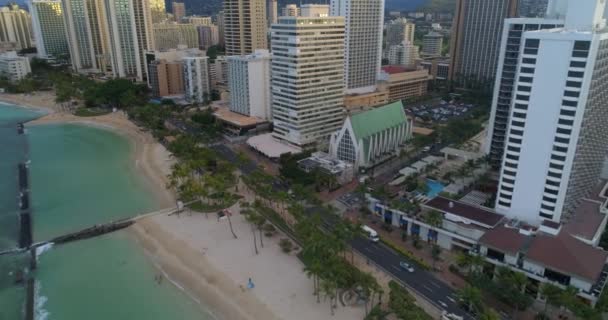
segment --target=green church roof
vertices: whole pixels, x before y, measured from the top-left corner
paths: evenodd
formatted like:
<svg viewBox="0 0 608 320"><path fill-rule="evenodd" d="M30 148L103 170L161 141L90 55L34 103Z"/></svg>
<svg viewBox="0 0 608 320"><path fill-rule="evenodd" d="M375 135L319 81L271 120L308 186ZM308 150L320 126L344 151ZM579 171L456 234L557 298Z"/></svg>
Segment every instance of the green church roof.
<svg viewBox="0 0 608 320"><path fill-rule="evenodd" d="M364 139L375 134L399 125L407 121L407 118L401 101L393 103L364 112L359 113L351 116L351 122L353 130L357 140Z"/></svg>

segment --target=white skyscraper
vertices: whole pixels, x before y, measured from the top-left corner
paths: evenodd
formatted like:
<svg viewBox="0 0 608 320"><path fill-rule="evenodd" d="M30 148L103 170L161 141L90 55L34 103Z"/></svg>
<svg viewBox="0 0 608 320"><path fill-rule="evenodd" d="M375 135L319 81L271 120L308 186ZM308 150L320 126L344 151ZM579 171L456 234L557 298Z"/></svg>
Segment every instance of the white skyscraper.
<svg viewBox="0 0 608 320"><path fill-rule="evenodd" d="M380 71L382 55L383 28L385 0L331 0L331 15L345 17L345 70L346 88L349 93L362 93L374 91L376 87L377 75Z"/></svg>
<svg viewBox="0 0 608 320"><path fill-rule="evenodd" d="M567 219L573 210L597 183L608 148L608 94L608 33L603 15L606 4L604 0L569 0L563 28L523 32L520 49L521 55L516 62L513 99L509 115L496 208L498 212L536 224L544 219L556 221Z"/></svg>
<svg viewBox="0 0 608 320"><path fill-rule="evenodd" d="M344 68L344 17L280 17L271 30L272 60L271 68L272 82L272 114L274 126L273 137L299 147L312 147L329 143L329 136L339 128L343 120ZM296 42L299 47L293 47Z"/></svg>
<svg viewBox="0 0 608 320"><path fill-rule="evenodd" d="M36 43L37 53L40 58L56 58L68 60L69 56L69 50L62 5L60 0L30 0L28 3L32 19L32 25L34 32L34 36Z"/></svg>
<svg viewBox="0 0 608 320"><path fill-rule="evenodd" d="M63 0L64 14L72 65L75 71L85 71L96 72L105 71L109 61L110 52L106 26L107 20L102 0Z"/></svg>
<svg viewBox="0 0 608 320"><path fill-rule="evenodd" d="M202 103L209 100L211 91L210 86L208 59L208 57L203 55L193 56L184 57L182 60L184 71L184 78L185 96L188 100L193 102Z"/></svg>
<svg viewBox="0 0 608 320"><path fill-rule="evenodd" d="M228 57L228 85L230 92L230 110L247 116L268 120L271 118L270 69L271 57L269 51L260 49L255 51L253 54L245 56L232 56Z"/></svg>
<svg viewBox="0 0 608 320"><path fill-rule="evenodd" d="M107 15L109 36L110 41L112 70L114 71L114 76L132 78L140 81L145 80L147 73L147 69L145 59L145 52L154 48L151 13L149 5L147 0L104 0L105 10Z"/></svg>
<svg viewBox="0 0 608 320"><path fill-rule="evenodd" d="M419 57L419 47L408 41L404 41L399 45L395 45L391 46L389 50L388 55L389 64L393 65L397 65L414 66L416 61Z"/></svg>

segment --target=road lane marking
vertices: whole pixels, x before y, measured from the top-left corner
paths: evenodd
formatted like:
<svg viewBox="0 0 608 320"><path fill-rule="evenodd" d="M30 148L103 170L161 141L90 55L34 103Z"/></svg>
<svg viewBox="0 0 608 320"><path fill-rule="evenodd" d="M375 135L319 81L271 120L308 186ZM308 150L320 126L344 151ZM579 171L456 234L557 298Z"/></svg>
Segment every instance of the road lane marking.
<svg viewBox="0 0 608 320"><path fill-rule="evenodd" d="M399 267L392 265L394 266L390 266L398 272L401 271Z"/></svg>
<svg viewBox="0 0 608 320"><path fill-rule="evenodd" d="M424 288L431 292L433 292L433 290L429 287L425 285L423 285Z"/></svg>
<svg viewBox="0 0 608 320"><path fill-rule="evenodd" d="M453 303L456 303L456 300L455 300L449 296L447 296L445 297Z"/></svg>
<svg viewBox="0 0 608 320"><path fill-rule="evenodd" d="M442 287L438 284L432 281L430 283L434 286L438 288L440 288Z"/></svg>

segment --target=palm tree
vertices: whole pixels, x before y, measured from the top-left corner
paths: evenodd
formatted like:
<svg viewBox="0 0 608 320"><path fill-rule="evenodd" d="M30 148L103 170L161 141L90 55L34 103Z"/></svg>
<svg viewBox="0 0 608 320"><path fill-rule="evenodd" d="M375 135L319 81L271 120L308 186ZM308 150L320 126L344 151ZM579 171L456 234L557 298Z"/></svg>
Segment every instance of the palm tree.
<svg viewBox="0 0 608 320"><path fill-rule="evenodd" d="M331 313L332 317L335 313L334 311L336 307L334 300L337 300L337 290L338 288L335 281L329 280L321 280L320 287L321 293L326 297L324 298L329 298L329 301Z"/></svg>
<svg viewBox="0 0 608 320"><path fill-rule="evenodd" d="M470 269L472 265L472 256L469 254L464 252L460 252L456 257L456 263L459 267L464 268L467 272L468 275L470 273Z"/></svg>
<svg viewBox="0 0 608 320"><path fill-rule="evenodd" d="M458 291L458 296L462 304L466 306L469 312L479 310L482 305L482 297L480 289L469 285L462 289Z"/></svg>
<svg viewBox="0 0 608 320"><path fill-rule="evenodd" d="M548 305L552 305L557 306L561 305L561 299L563 292L563 290L555 285L550 283L543 283L540 288L540 293L545 299L544 313L546 313Z"/></svg>
<svg viewBox="0 0 608 320"><path fill-rule="evenodd" d="M257 214L253 209L249 208L245 209L240 212L246 217L246 221L250 223L252 232L253 234L253 239L254 247L256 255L259 254L257 246L256 232L255 227L257 224Z"/></svg>
<svg viewBox="0 0 608 320"><path fill-rule="evenodd" d="M441 249L438 245L434 244L432 247L431 251L431 255L433 262L433 269L435 269L435 265L438 260L440 259Z"/></svg>
<svg viewBox="0 0 608 320"><path fill-rule="evenodd" d="M499 315L494 309L490 308L484 308L483 312L476 318L479 320L500 320L500 316Z"/></svg>

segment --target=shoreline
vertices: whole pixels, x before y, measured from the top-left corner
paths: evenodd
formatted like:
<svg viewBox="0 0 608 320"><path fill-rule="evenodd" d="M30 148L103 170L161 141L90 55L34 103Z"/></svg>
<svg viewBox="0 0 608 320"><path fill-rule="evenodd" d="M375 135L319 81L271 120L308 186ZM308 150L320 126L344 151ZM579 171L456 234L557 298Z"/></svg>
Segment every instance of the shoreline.
<svg viewBox="0 0 608 320"><path fill-rule="evenodd" d="M214 214L191 213L171 216L163 215L148 217L139 221L128 229L129 236L140 246L154 268L163 274L166 279L218 320L273 320L286 319L293 320L326 319L343 320L362 319L365 314L362 306L342 306L337 309L335 315L331 317L328 302L318 303L313 293L312 283L302 270L304 266L300 260L292 254L285 254L280 250L279 241L284 235L278 234L271 238L264 238L265 248L259 248L259 254L254 254L251 226L240 213L238 202L229 209L236 214L231 220L239 239L229 234L227 222L215 218ZM26 125L61 124L71 123L92 126L111 131L128 139L133 146L131 155L133 166L162 207L172 207L176 196L166 187L173 159L168 151L147 132L143 131L129 120L122 111L94 117L77 117L58 108L48 114L27 123ZM254 289L246 289L248 279L254 279L256 285ZM253 201L252 195L246 195L247 201Z"/></svg>

